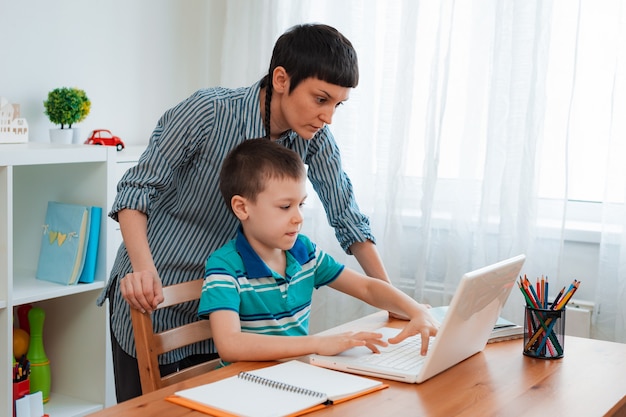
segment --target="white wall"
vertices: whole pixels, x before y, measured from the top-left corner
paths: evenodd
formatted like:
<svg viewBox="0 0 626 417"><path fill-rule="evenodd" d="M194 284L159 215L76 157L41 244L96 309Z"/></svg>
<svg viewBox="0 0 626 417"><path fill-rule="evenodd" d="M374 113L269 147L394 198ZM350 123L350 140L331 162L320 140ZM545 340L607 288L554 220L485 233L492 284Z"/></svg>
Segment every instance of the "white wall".
<svg viewBox="0 0 626 417"><path fill-rule="evenodd" d="M93 128L110 128L128 144L145 144L158 119L164 111L200 88L221 84L219 80L235 78L222 76L220 59L223 43L229 48L236 47L233 40L222 41L227 0L0 0L0 34L3 41L0 47L0 95L22 105L22 116L29 121L31 141L49 141L48 129L54 127L44 114L43 102L49 91L57 87L72 86L84 89L92 102L91 114L80 125L84 136ZM589 300L594 299L598 246L592 243L568 242L566 246L567 271L561 271L564 276L575 278L587 277L576 297ZM252 79L235 83L243 86Z"/></svg>
<svg viewBox="0 0 626 417"><path fill-rule="evenodd" d="M0 95L21 106L21 114L29 123L31 141L49 141L48 129L56 127L45 117L43 103L49 91L58 87L77 87L85 90L92 104L90 115L79 125L84 138L94 128L109 128L128 144L144 144L162 113L199 88L217 84L220 63L210 57L220 56L224 0L106 0L0 0L0 34L3 41L0 50Z"/></svg>

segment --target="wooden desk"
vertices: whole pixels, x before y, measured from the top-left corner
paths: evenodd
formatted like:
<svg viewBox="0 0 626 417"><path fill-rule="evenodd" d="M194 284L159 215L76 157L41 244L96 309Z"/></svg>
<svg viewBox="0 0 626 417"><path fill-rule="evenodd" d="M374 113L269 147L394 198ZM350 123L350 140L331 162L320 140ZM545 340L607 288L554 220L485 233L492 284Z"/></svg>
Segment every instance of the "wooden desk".
<svg viewBox="0 0 626 417"><path fill-rule="evenodd" d="M515 340L491 344L483 351L422 384L409 384L387 380L390 388L312 413L311 417L332 416L479 416L626 416L626 344L565 336L564 358L556 360L533 359L522 355L522 340ZM146 416L155 417L207 417L205 415L165 401L164 397L179 390L215 381L241 372L274 364L270 363L245 362L232 365L114 406L90 415L94 417ZM380 312L330 330L341 331L352 329L374 329L388 323L386 312Z"/></svg>

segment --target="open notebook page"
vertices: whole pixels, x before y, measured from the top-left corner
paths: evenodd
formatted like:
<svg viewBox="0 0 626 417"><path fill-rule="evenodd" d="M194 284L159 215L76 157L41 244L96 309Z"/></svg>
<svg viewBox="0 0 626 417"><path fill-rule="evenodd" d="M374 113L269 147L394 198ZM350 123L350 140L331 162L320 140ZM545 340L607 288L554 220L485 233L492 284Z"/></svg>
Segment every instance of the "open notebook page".
<svg viewBox="0 0 626 417"><path fill-rule="evenodd" d="M263 378L276 383L258 382L236 376L230 377L216 382L177 392L177 396L224 412L228 415L249 416L281 416L296 413L326 402L348 399L385 386L379 381L318 367L294 360L269 367L247 372L247 374ZM280 388L279 383L322 394L323 395L303 394L293 390Z"/></svg>

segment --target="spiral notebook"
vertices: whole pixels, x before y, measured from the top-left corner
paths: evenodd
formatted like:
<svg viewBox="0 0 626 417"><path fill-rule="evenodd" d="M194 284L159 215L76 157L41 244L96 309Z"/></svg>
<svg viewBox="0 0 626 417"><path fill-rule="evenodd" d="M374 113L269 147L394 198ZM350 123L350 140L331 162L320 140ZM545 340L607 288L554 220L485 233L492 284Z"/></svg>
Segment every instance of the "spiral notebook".
<svg viewBox="0 0 626 417"><path fill-rule="evenodd" d="M387 385L372 379L317 367L294 359L277 365L242 373L222 380L177 392L173 395L165 398L169 401L213 416L252 416L256 417L293 416L300 415L373 392L386 388Z"/></svg>

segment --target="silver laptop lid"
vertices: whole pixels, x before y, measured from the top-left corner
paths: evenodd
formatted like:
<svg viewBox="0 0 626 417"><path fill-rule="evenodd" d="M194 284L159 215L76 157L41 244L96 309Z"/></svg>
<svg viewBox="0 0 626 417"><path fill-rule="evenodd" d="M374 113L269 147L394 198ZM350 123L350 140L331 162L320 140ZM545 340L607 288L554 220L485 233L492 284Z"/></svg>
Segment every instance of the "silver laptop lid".
<svg viewBox="0 0 626 417"><path fill-rule="evenodd" d="M525 259L525 255L520 255L515 257L481 268L463 275L451 301L447 312L432 346L432 354L427 357L417 382L425 380L441 372L484 349L496 322L507 299L515 283Z"/></svg>

